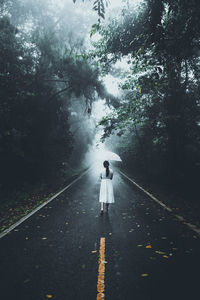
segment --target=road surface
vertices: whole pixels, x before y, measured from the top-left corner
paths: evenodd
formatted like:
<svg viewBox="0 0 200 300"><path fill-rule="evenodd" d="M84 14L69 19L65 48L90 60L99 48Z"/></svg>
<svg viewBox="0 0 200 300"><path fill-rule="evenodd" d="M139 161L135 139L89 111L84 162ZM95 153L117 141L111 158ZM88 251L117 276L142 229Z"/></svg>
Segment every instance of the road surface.
<svg viewBox="0 0 200 300"><path fill-rule="evenodd" d="M128 300L199 299L200 249L200 239L195 233L143 193L119 173L115 171L113 182L116 203L111 206L108 214L100 215L100 206L98 202L98 197L100 181L98 168L94 168L58 197L0 240L0 260L1 276L0 300L43 300L47 299L66 300L88 300L97 299L116 300ZM97 283L100 279L100 287L104 290L103 295L97 291ZM103 275L99 269L100 261L104 266ZM100 241L103 241L104 245L100 252Z"/></svg>

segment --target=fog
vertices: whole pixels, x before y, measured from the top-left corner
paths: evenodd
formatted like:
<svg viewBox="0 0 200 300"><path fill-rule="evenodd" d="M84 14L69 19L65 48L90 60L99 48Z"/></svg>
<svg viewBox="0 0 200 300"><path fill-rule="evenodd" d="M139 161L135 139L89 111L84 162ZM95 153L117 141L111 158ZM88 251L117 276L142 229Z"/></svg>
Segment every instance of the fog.
<svg viewBox="0 0 200 300"><path fill-rule="evenodd" d="M199 129L198 96L199 68L198 33L195 29L196 23L183 32L179 26L181 43L176 44L176 36L172 45L162 44L171 39L172 32L176 32L176 24L168 15L167 2L160 10L148 1L111 0L103 2L106 7L98 6L100 2L71 0L2 0L0 4L1 52L1 95L2 101L0 110L2 123L0 130L1 171L0 176L3 187L12 186L35 182L45 182L52 178L69 176L88 167L96 161L104 159L105 151L115 152L121 156L124 163L147 177L180 180L187 177L188 169L198 173L198 133ZM192 37L193 43L189 43L188 35ZM186 8L181 7L184 16Z"/></svg>
<svg viewBox="0 0 200 300"><path fill-rule="evenodd" d="M5 159L3 154L2 159L5 163L5 170L2 168L2 178L7 182L5 171L9 176L14 164L15 169L11 182L15 183L16 170L20 164L20 172L19 181L23 181L28 171L30 175L30 181L44 178L52 173L61 171L68 175L74 170L89 166L98 158L97 149L105 149L105 146L102 142L103 127L98 125L100 120L112 111L113 106L118 105L120 96L119 85L121 79L112 74L100 74L97 60L87 57L89 52L94 50L93 43L98 36L98 32L91 37L91 27L100 21L101 25L105 24L124 8L129 5L129 1L111 0L105 12L105 19L99 17L97 11L93 11L93 2L87 1L57 0L26 0L10 1L2 0L0 13L3 28L5 28L5 41L1 40L12 50L2 53L2 60L6 59L10 69L2 67L2 72L7 72L15 78L16 86L12 96L16 100L17 93L20 99L18 107L11 105L10 110L12 115L8 114L7 118L9 120L6 132L12 132L10 142L10 154L6 149L6 140L2 142ZM12 69L14 56L18 70ZM9 85L7 90L3 88L4 94L8 98L9 90ZM37 132L36 127L46 129L40 132L40 138ZM18 78L21 71L21 82L18 84ZM15 34L11 35L14 28ZM20 93L25 96L20 98ZM109 144L106 148L109 150Z"/></svg>

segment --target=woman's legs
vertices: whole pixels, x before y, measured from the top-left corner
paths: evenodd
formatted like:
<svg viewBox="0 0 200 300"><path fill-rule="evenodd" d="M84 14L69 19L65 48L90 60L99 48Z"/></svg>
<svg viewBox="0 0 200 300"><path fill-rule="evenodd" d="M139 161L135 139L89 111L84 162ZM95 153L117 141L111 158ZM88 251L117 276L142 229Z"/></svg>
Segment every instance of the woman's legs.
<svg viewBox="0 0 200 300"><path fill-rule="evenodd" d="M101 214L103 214L104 206L104 202L101 202ZM110 203L106 203L106 212L108 212L109 204Z"/></svg>
<svg viewBox="0 0 200 300"><path fill-rule="evenodd" d="M110 203L106 203L106 212L108 212L109 204Z"/></svg>
<svg viewBox="0 0 200 300"><path fill-rule="evenodd" d="M103 212L104 207L104 203L102 201L101 203L101 212Z"/></svg>

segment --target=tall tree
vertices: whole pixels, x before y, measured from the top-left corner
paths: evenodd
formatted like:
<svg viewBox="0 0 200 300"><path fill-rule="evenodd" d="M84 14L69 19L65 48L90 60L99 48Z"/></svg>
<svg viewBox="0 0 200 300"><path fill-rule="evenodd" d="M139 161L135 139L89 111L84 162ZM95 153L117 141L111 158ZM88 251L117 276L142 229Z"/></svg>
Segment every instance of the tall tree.
<svg viewBox="0 0 200 300"><path fill-rule="evenodd" d="M138 142L138 150L143 157L144 169L150 172L157 169L157 179L161 173L168 174L168 179L178 182L191 178L190 173L194 174L193 180L199 172L199 148L200 144L199 125L199 92L198 71L200 66L198 45L200 24L198 17L200 10L199 1L161 1L147 0L141 6L139 12L124 10L121 16L110 21L108 26L100 26L99 32L102 36L101 40L95 44L97 55L104 71L109 71L110 66L118 59L124 57L130 65L130 70L125 82L122 87L126 92L120 108L101 122L105 127L105 138L116 129L119 135L128 130L133 132Z"/></svg>

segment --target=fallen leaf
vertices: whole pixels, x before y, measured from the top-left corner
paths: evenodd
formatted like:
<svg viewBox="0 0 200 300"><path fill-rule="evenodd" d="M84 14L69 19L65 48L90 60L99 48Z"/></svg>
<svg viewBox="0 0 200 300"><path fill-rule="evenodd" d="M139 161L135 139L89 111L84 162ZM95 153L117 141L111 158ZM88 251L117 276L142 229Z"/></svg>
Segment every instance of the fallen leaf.
<svg viewBox="0 0 200 300"><path fill-rule="evenodd" d="M153 247L151 245L147 245L146 248L151 249Z"/></svg>
<svg viewBox="0 0 200 300"><path fill-rule="evenodd" d="M53 295L48 294L47 293L46 298L50 299L48 298L53 298Z"/></svg>
<svg viewBox="0 0 200 300"><path fill-rule="evenodd" d="M24 282L25 284L31 281L29 280L31 279L26 279Z"/></svg>
<svg viewBox="0 0 200 300"><path fill-rule="evenodd" d="M140 277L145 277L150 276L146 273L144 273L140 275L142 276Z"/></svg>
<svg viewBox="0 0 200 300"><path fill-rule="evenodd" d="M168 259L169 257L167 255L163 255L163 257Z"/></svg>
<svg viewBox="0 0 200 300"><path fill-rule="evenodd" d="M107 264L107 261L101 261L102 263Z"/></svg>
<svg viewBox="0 0 200 300"><path fill-rule="evenodd" d="M85 269L86 267L86 265L84 263L81 267L83 268L81 269Z"/></svg>
<svg viewBox="0 0 200 300"><path fill-rule="evenodd" d="M165 255L165 252L159 251L155 251L156 253L161 255Z"/></svg>

